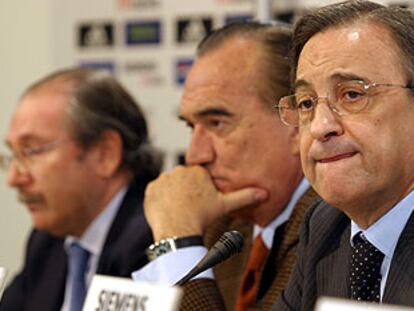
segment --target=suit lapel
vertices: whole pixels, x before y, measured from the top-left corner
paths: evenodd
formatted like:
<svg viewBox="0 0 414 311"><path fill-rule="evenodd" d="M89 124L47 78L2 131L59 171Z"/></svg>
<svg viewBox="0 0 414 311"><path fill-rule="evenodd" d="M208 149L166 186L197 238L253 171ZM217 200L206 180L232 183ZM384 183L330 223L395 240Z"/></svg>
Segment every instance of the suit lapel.
<svg viewBox="0 0 414 311"><path fill-rule="evenodd" d="M36 261L30 263L31 267L28 269L31 274L28 279L28 297L24 298L29 302L26 310L39 310L50 311L59 310L63 303L67 269L67 257L63 247L63 239L49 238L49 243L40 242L42 249L36 250L41 253L48 254L46 256L33 255ZM43 236L47 236L47 234L41 233L36 237Z"/></svg>
<svg viewBox="0 0 414 311"><path fill-rule="evenodd" d="M283 237L277 253L276 260L274 264L276 268L276 276L272 284L264 296L259 305L265 310L270 309L287 283L292 272L294 264L296 260L296 247L299 241L299 233L304 215L310 206L314 204L319 197L313 189L310 187L298 201L289 220L286 224L286 227L283 233ZM266 277L264 274L262 278Z"/></svg>
<svg viewBox="0 0 414 311"><path fill-rule="evenodd" d="M414 213L412 213L401 235L395 250L386 283L383 300L384 303L391 303L400 304L402 303L412 305L414 304L414 266L413 262L414 254Z"/></svg>
<svg viewBox="0 0 414 311"><path fill-rule="evenodd" d="M214 272L220 292L225 299L226 309L230 311L234 309L243 273L246 267L252 244L252 238L253 226L244 221L228 217L224 217L210 226L204 237L205 245L209 248L215 243L224 232L231 230L236 230L242 233L244 237L244 246L242 252L214 267Z"/></svg>
<svg viewBox="0 0 414 311"><path fill-rule="evenodd" d="M349 265L350 255L350 249L351 249L349 240L350 236L350 223L348 220L348 225L344 231L337 234L335 232L330 236L336 236L340 235L339 241L326 240L326 245L332 245L332 248L328 251L326 255L321 258L316 267L316 284L318 285L317 292L317 296L323 296L347 298L350 297Z"/></svg>
<svg viewBox="0 0 414 311"><path fill-rule="evenodd" d="M110 228L100 258L97 269L97 274L103 274L125 276L130 274L131 266L137 268L146 263L146 257L143 249L141 253L137 253L135 258L130 258L129 249L133 250L137 243L142 247L150 245L152 238L151 232L145 219L143 213L142 201L145 185L141 183L132 183L130 186ZM134 234L134 237L128 236L130 234ZM141 247L136 247L135 250L137 250ZM143 236L140 239L138 235ZM145 262L141 261L145 258Z"/></svg>
<svg viewBox="0 0 414 311"><path fill-rule="evenodd" d="M286 228L284 233L283 238L277 258L277 262L284 260L288 253L292 248L296 246L299 240L299 232L302 222L304 215L310 206L314 204L319 197L312 188L309 188L297 203L289 220L286 224Z"/></svg>
<svg viewBox="0 0 414 311"><path fill-rule="evenodd" d="M226 308L233 311L239 288L242 276L248 260L251 248L253 226L241 220L233 219L229 217L224 217L209 227L204 239L206 247L211 247L221 234L229 230L238 230L245 236L245 245L241 253L215 267L214 271L220 291L225 298ZM317 194L310 187L297 203L284 231L282 239L277 256L273 257L274 263L277 270L277 275L268 291L260 302L260 310L269 310L274 303L287 282L292 271L296 257L296 248L298 241L299 232L303 217L307 210L318 198Z"/></svg>

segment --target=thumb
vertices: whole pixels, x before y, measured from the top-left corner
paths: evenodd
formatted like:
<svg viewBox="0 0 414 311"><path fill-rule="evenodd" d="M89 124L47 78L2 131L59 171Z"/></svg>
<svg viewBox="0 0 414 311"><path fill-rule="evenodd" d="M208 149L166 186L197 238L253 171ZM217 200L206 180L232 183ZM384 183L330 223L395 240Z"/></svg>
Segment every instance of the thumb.
<svg viewBox="0 0 414 311"><path fill-rule="evenodd" d="M260 203L264 201L268 198L268 194L266 190L260 188L256 188L250 187L252 188L243 188L243 189L228 193L222 193L221 198L223 205L224 209L224 213L226 214L231 212L251 205Z"/></svg>

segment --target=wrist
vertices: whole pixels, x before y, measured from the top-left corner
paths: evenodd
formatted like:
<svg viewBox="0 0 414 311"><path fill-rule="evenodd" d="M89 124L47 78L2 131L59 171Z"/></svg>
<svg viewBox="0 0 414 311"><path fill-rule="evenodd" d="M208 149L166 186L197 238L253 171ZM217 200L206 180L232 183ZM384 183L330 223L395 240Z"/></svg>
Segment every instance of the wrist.
<svg viewBox="0 0 414 311"><path fill-rule="evenodd" d="M190 235L192 236L177 237L175 236L162 239L155 242L146 249L146 254L149 261L151 261L167 253L176 251L181 248L189 247L194 246L203 246L203 240L201 235Z"/></svg>
<svg viewBox="0 0 414 311"><path fill-rule="evenodd" d="M154 241L158 241L163 240L170 238L180 238L194 236L202 236L204 231L193 228L190 227L190 226L178 228L179 227L169 228L169 227L165 225L161 226L156 226L150 225L152 232L154 240Z"/></svg>

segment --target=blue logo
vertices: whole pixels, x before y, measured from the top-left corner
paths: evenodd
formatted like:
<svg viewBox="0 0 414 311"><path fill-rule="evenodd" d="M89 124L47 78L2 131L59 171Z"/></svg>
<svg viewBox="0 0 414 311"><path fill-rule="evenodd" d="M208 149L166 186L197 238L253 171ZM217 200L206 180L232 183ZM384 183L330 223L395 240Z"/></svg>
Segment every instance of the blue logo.
<svg viewBox="0 0 414 311"><path fill-rule="evenodd" d="M248 21L253 19L254 18L250 15L233 15L229 16L226 16L225 19L225 25L227 25L238 22Z"/></svg>
<svg viewBox="0 0 414 311"><path fill-rule="evenodd" d="M190 71L191 67L193 63L193 59L180 59L176 61L176 66L175 73L176 71L176 76L175 80L178 85L182 85L184 84L189 71Z"/></svg>

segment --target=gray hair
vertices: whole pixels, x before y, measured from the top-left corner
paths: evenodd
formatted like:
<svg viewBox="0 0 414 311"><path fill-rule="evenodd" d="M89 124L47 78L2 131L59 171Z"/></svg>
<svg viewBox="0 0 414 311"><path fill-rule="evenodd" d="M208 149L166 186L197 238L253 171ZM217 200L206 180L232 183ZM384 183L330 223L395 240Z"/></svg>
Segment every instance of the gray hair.
<svg viewBox="0 0 414 311"><path fill-rule="evenodd" d="M288 55L290 49L291 33L291 29L290 25L279 22L262 23L255 21L245 21L230 24L214 31L203 39L199 44L197 50L197 56L201 57L209 52L219 48L227 42L236 38L244 38L258 44L262 51L264 56L261 63L263 65L256 69L263 72L263 79L259 82L266 85L262 94L258 95L272 107L277 100L288 93L290 88L289 74L290 70Z"/></svg>
<svg viewBox="0 0 414 311"><path fill-rule="evenodd" d="M45 77L28 88L23 96L54 82L59 83L59 87L63 87L63 91L68 93L68 100L67 117L70 131L74 139L84 148L88 148L98 141L107 129L115 130L120 136L122 140L122 159L121 168L126 170L135 178L143 182L147 182L157 177L161 169L161 158L159 154L151 145L148 139L147 124L143 113L133 98L111 75L98 70L78 68L60 70Z"/></svg>
<svg viewBox="0 0 414 311"><path fill-rule="evenodd" d="M319 8L305 15L296 23L293 35L292 50L291 54L292 70L291 78L295 81L297 66L300 54L308 40L316 34L330 28L341 26L359 21L373 22L383 25L389 29L394 40L402 53L401 58L403 64L408 64L407 69L407 73L410 77L409 86L412 82L412 78L414 73L414 14L410 10L397 7L387 7L370 1L361 0L347 1Z"/></svg>

